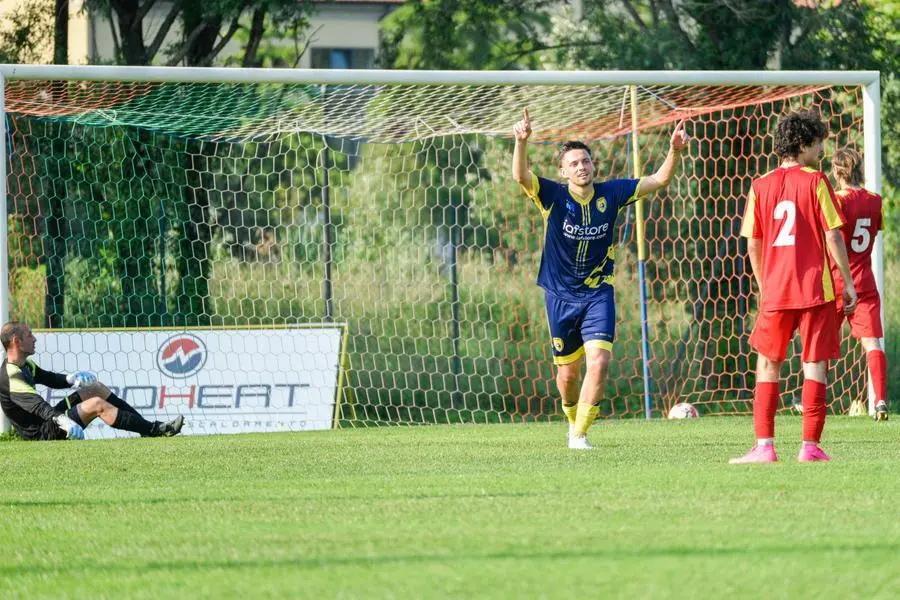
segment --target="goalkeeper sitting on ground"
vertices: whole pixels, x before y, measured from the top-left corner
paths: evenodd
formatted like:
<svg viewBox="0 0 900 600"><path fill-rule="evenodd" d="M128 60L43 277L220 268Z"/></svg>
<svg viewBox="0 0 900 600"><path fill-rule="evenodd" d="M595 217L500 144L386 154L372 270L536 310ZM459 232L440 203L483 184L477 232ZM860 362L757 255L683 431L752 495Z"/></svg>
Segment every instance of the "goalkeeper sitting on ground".
<svg viewBox="0 0 900 600"><path fill-rule="evenodd" d="M144 437L172 437L181 431L184 419L182 415L167 423L146 421L136 410L114 394L90 372L78 372L65 375L40 369L29 357L34 354L36 339L29 327L23 323L9 322L0 329L0 342L6 350L6 357L0 366L0 405L19 435L26 440L84 439L84 430L93 419L98 417L112 427L137 433ZM35 390L35 383L55 389L75 387L75 391L54 406L49 405Z"/></svg>

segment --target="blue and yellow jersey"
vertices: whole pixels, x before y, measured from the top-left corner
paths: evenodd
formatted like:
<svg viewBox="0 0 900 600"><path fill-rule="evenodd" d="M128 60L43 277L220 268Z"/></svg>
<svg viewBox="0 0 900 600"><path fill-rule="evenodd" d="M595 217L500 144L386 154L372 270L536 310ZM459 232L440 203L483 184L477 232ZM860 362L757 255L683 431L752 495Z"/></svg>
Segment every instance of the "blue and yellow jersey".
<svg viewBox="0 0 900 600"><path fill-rule="evenodd" d="M614 282L615 242L615 224L620 211L637 200L639 179L622 179L593 184L593 191L588 197L582 198L571 192L567 185L532 175L531 188L525 188L526 193L540 209L545 221L545 236L540 269L537 281L538 285L561 299L573 302L589 301L599 296L599 289Z"/></svg>

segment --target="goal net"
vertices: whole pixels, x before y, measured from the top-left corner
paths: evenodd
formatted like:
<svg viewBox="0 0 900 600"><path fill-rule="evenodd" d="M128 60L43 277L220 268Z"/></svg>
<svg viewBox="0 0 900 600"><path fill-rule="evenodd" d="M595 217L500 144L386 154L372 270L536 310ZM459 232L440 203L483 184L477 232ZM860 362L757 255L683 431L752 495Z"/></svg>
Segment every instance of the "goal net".
<svg viewBox="0 0 900 600"><path fill-rule="evenodd" d="M675 120L686 118L693 140L669 189L645 201L648 356L642 354L636 227L633 211L620 218L617 234L617 339L601 416L644 416L644 360L648 366L652 415L661 417L674 402L691 401L702 413L749 414L753 381L748 341L757 305L739 226L750 181L778 165L771 138L778 117L795 108L817 109L830 126L825 159L840 145L864 150L864 85L823 81L733 85L629 82L622 73L615 83L565 83L532 83L512 73L483 74L478 84L452 73L428 75L446 83L325 83L335 73L305 72L305 81L235 83L175 81L185 70L172 70L170 81L149 82L123 68L124 80L100 80L89 68L20 79L7 72L8 317L39 327L37 360L45 369L94 369L118 388L132 387L132 401L157 418L182 412L191 420L249 419L257 430L306 428L286 415L289 394L306 394L306 419L316 427L405 423L538 421L560 418L542 292L536 285L544 222L511 178L512 126L528 106L535 130L529 152L534 172L558 179L553 156L559 142L581 138L593 147L600 179L632 176L634 143L645 174L661 165ZM866 395L865 356L844 330L844 357L831 369L830 408L839 413ZM191 370L191 336L219 361L206 380ZM782 390L786 409L801 385L797 341ZM328 376L297 375L318 360ZM305 342L277 337L302 329ZM42 336L66 334L42 350ZM159 385L169 385L168 402L157 399ZM170 358L183 377L164 372ZM254 415L230 414L236 404Z"/></svg>

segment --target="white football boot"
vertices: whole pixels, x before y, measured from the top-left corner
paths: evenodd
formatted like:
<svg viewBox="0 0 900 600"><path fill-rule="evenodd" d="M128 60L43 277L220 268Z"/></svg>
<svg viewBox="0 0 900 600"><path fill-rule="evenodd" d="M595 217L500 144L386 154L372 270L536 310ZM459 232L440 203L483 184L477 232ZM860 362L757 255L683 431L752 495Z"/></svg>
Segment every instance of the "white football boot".
<svg viewBox="0 0 900 600"><path fill-rule="evenodd" d="M589 450L594 448L587 439L586 435L574 435L574 433L569 437L568 446L569 449L584 450Z"/></svg>

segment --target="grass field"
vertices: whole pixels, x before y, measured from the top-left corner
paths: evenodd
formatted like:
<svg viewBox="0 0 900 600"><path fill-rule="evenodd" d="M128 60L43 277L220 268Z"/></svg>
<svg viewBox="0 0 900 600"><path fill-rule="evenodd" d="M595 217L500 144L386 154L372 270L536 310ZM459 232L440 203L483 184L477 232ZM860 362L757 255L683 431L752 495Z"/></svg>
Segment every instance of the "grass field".
<svg viewBox="0 0 900 600"><path fill-rule="evenodd" d="M182 598L423 598L427 597L566 598L894 598L900 588L900 575L892 566L900 545L900 521L895 517L900 487L900 418L878 425L867 419L830 418L823 445L836 460L828 464L797 464L800 418L778 418L780 464L730 467L726 459L747 449L752 436L750 418L707 418L692 422L600 422L593 430L594 452L565 450L563 425L442 426L280 434L42 443L0 443L0 597Z"/></svg>

